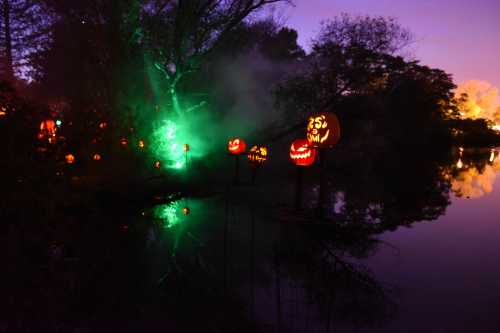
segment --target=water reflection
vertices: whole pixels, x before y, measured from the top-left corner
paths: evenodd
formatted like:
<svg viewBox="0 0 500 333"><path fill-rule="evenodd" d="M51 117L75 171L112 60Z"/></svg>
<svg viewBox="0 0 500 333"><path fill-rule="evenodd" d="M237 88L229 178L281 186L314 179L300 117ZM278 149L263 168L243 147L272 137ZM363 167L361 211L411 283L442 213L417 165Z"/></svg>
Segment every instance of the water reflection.
<svg viewBox="0 0 500 333"><path fill-rule="evenodd" d="M26 247L30 257L24 257L21 251L11 251L12 261L19 263L15 271L5 273L12 296L4 312L15 319L11 331L22 331L23 323L29 322L42 330L129 331L163 328L174 331L193 332L201 330L224 332L344 332L390 324L400 313L397 288L384 282L365 262L391 247L380 239L390 231L435 220L446 213L454 196L478 198L491 192L500 167L497 150L471 151L466 149L440 158L424 159L416 154L381 156L372 163L356 163L332 164L328 183L330 195L328 218L319 222L306 210L298 216L290 206L276 203L273 192L263 187L237 187L221 190L218 195L204 198L173 193L145 194L144 200L136 201L113 193L97 195L76 193L73 198L56 198L57 190L47 191L47 200L52 206L41 204L48 212L32 209L40 213L35 228L49 227L38 232L12 228L9 232L10 248ZM318 193L315 179L309 179L308 200L313 210ZM26 235L46 235L35 239L22 238ZM23 281L17 280L18 272L22 272ZM41 224L45 220L63 222ZM415 252L426 250L419 246Z"/></svg>
<svg viewBox="0 0 500 333"><path fill-rule="evenodd" d="M499 171L500 171L500 161L497 150L492 149L489 152L485 151L480 152L474 151L464 157L460 156L456 166L458 170L451 168L445 168L443 176L451 181L451 189L454 195L460 198L475 199L479 198L491 193ZM464 159L465 163L461 160Z"/></svg>

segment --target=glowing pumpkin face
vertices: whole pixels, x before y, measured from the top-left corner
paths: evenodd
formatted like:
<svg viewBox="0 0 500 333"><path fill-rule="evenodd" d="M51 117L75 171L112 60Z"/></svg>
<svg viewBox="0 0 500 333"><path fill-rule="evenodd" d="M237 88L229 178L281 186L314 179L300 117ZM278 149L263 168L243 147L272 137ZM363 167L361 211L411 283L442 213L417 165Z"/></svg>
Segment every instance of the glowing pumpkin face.
<svg viewBox="0 0 500 333"><path fill-rule="evenodd" d="M327 112L313 115L308 118L307 131L307 139L313 148L322 148L331 147L335 146L338 142L340 138L340 127L338 119L333 113L325 113Z"/></svg>
<svg viewBox="0 0 500 333"><path fill-rule="evenodd" d="M49 143L53 143L55 138L57 129L56 124L54 120L49 119L41 122L40 127L40 131L37 138L42 139L48 136L49 142Z"/></svg>
<svg viewBox="0 0 500 333"><path fill-rule="evenodd" d="M253 146L248 153L247 156L248 159L250 164L255 167L261 166L267 159L268 157L268 151L267 147L261 146Z"/></svg>
<svg viewBox="0 0 500 333"><path fill-rule="evenodd" d="M230 154L238 155L244 153L246 150L246 144L244 140L239 138L235 138L228 141L228 150Z"/></svg>
<svg viewBox="0 0 500 333"><path fill-rule="evenodd" d="M65 157L67 165L68 164L73 164L75 161L75 156L72 154L67 154Z"/></svg>
<svg viewBox="0 0 500 333"><path fill-rule="evenodd" d="M299 166L309 166L313 164L315 160L316 154L316 149L310 147L308 140L304 139L299 139L294 141L291 145L290 150L290 157L293 163Z"/></svg>

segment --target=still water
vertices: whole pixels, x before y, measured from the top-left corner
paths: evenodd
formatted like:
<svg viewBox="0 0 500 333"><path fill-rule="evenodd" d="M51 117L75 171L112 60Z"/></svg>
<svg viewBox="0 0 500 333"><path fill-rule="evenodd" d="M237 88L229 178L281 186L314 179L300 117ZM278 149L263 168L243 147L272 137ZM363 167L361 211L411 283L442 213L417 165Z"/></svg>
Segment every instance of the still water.
<svg viewBox="0 0 500 333"><path fill-rule="evenodd" d="M186 325L178 323L188 331L203 321L209 327L230 331L292 332L496 332L500 330L500 202L500 159L496 150L488 151L457 152L453 161L423 168L383 184L383 189L370 190L337 182L331 185L326 221L315 220L307 209L314 207L318 186L305 187L305 212L297 214L290 208L291 196L273 196L272 190L255 187L228 188L220 196L202 199L183 199L176 204L190 206L189 215L168 218L177 221L178 226L164 225L150 233L150 242L156 241L169 233L176 236L166 243L173 244L170 260L162 260L163 268L158 269L160 288L175 292L188 304L199 303L190 310L200 321ZM294 186L283 185L274 191L292 193Z"/></svg>
<svg viewBox="0 0 500 333"><path fill-rule="evenodd" d="M380 156L380 162L372 158L370 163L350 163L346 169L331 162L326 184L329 194L326 199L324 219L315 218L319 189L316 169L305 172L302 212L294 211L295 170L271 167L260 174L255 185L219 186L208 195L156 194L146 206L132 202L125 204L113 193L110 203L96 195L85 206L93 209L63 216L54 237L61 241L51 246L47 265L43 247L28 249L31 254L21 278L10 279L10 305L4 312L14 320L0 327L0 331L42 331L91 332L163 330L175 332L423 332L500 332L500 163L499 150L488 151L456 151L445 159L424 161L418 154Z"/></svg>

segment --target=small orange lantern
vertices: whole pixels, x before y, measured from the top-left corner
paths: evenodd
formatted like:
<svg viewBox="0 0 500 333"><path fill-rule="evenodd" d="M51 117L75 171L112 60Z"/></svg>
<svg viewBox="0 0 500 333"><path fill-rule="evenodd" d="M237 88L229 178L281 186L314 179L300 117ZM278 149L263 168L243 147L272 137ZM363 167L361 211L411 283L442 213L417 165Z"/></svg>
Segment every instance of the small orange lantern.
<svg viewBox="0 0 500 333"><path fill-rule="evenodd" d="M227 148L230 154L237 155L244 153L245 153L247 148L246 143L243 139L239 138L233 138L228 141L228 146Z"/></svg>
<svg viewBox="0 0 500 333"><path fill-rule="evenodd" d="M102 122L99 124L99 128L101 129L105 129L107 127L107 123L106 122Z"/></svg>
<svg viewBox="0 0 500 333"><path fill-rule="evenodd" d="M182 210L184 215L189 215L190 213L190 208L188 207L184 207Z"/></svg>
<svg viewBox="0 0 500 333"><path fill-rule="evenodd" d="M189 152L190 151L190 147L189 144L184 144L183 147L184 152Z"/></svg>
<svg viewBox="0 0 500 333"><path fill-rule="evenodd" d="M340 127L338 119L336 115L332 113L326 112L315 114L308 118L307 129L307 139L313 148L330 148L336 145L340 139Z"/></svg>
<svg viewBox="0 0 500 333"><path fill-rule="evenodd" d="M156 161L154 164L154 168L159 169L161 168L161 162L160 161Z"/></svg>
<svg viewBox="0 0 500 333"><path fill-rule="evenodd" d="M305 139L299 139L292 142L290 149L290 157L293 163L299 166L309 166L313 164L315 160L316 156L316 149L310 147L309 141Z"/></svg>
<svg viewBox="0 0 500 333"><path fill-rule="evenodd" d="M127 146L128 144L128 140L125 138L121 138L120 143L123 147Z"/></svg>
<svg viewBox="0 0 500 333"><path fill-rule="evenodd" d="M145 147L145 141L141 139L140 141L139 139L138 146L140 149L146 148Z"/></svg>
<svg viewBox="0 0 500 333"><path fill-rule="evenodd" d="M259 167L260 166L267 160L268 156L268 151L267 147L262 146L258 146L256 145L251 148L247 155L250 164L255 167Z"/></svg>
<svg viewBox="0 0 500 333"><path fill-rule="evenodd" d="M55 137L57 129L55 121L51 119L49 119L41 122L40 127L40 132L38 136L39 139L43 139L44 137L48 137L49 139L49 143L52 143L56 141L51 137Z"/></svg>
<svg viewBox="0 0 500 333"><path fill-rule="evenodd" d="M101 159L101 155L99 154L94 154L93 156L93 160L96 161L100 161Z"/></svg>
<svg viewBox="0 0 500 333"><path fill-rule="evenodd" d="M68 164L73 164L75 161L75 156L72 154L67 154L65 157L67 165Z"/></svg>

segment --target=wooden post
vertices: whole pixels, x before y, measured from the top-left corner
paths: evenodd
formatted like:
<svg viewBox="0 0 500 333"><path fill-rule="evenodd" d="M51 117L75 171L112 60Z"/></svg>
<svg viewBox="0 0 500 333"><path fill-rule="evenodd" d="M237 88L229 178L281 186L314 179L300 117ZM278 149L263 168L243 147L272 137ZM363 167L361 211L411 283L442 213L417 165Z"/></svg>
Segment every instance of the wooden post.
<svg viewBox="0 0 500 333"><path fill-rule="evenodd" d="M251 180L251 184L254 185L255 185L257 175L258 167L256 166L252 166Z"/></svg>
<svg viewBox="0 0 500 333"><path fill-rule="evenodd" d="M303 167L299 166L296 166L297 169L296 174L295 196L295 210L300 212L301 208L302 201L303 183Z"/></svg>
<svg viewBox="0 0 500 333"><path fill-rule="evenodd" d="M319 188L318 203L317 210L317 214L320 219L324 217L324 204L326 197L325 193L326 189L326 155L326 151L327 150L319 148L320 166L320 171Z"/></svg>
<svg viewBox="0 0 500 333"><path fill-rule="evenodd" d="M238 154L236 155L232 155L234 156L235 164L234 177L233 181L234 185L239 185L239 163L240 155Z"/></svg>

